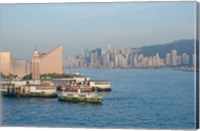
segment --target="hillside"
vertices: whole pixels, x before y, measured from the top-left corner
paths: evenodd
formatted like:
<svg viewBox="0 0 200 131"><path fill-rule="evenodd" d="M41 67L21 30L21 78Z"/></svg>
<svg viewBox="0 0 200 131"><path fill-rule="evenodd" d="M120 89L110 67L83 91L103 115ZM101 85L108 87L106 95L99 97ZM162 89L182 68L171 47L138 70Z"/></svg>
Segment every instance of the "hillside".
<svg viewBox="0 0 200 131"><path fill-rule="evenodd" d="M174 49L176 49L178 53L178 55L180 55L185 52L186 53L191 57L194 52L194 44L195 46L194 41L195 43L194 39L189 39L191 40L180 40L165 44L155 45L149 46L145 46L138 49L140 53L144 54L146 56L152 56L156 54L156 52L157 54L158 52L161 57L161 58L165 58L166 54L166 53L170 52Z"/></svg>

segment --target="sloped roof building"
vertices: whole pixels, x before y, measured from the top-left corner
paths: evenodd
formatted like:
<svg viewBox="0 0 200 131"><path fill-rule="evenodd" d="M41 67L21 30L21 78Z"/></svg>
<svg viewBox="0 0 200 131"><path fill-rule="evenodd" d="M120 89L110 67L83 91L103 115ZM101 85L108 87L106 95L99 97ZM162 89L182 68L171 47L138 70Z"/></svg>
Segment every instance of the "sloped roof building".
<svg viewBox="0 0 200 131"><path fill-rule="evenodd" d="M54 73L62 74L63 72L63 68L62 51L62 46L60 45L49 52L47 53L40 53L36 52L34 53L34 57L32 61L32 79L39 79L39 75L43 74ZM35 56L36 55L38 56Z"/></svg>

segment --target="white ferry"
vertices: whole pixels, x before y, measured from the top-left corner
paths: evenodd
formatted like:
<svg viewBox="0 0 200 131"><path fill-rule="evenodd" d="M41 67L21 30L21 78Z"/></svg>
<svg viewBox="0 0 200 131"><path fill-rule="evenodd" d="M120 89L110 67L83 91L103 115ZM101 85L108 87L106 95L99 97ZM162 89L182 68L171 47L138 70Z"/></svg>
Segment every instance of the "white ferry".
<svg viewBox="0 0 200 131"><path fill-rule="evenodd" d="M101 91L111 91L111 83L109 81L101 80L90 80L90 84L89 82L91 88L94 90Z"/></svg>

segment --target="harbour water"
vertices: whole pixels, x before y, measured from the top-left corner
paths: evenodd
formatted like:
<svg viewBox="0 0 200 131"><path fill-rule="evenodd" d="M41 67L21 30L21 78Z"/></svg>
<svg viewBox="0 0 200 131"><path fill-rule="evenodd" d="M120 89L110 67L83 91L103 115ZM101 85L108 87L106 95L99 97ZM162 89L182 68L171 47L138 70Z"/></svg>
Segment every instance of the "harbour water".
<svg viewBox="0 0 200 131"><path fill-rule="evenodd" d="M1 117L2 126L21 126L54 127L76 127L109 128L150 128L154 129L159 128L169 129L173 128L176 129L195 128L195 118L196 120L195 111L195 80L194 73L192 72L177 71L168 69L65 69L66 72L80 72L81 75L91 77L91 79L100 80L109 80L112 85L112 92L100 92L99 94L103 96L104 100L103 104L97 104L71 103L61 102L56 99L34 98L3 98L2 101L2 119Z"/></svg>

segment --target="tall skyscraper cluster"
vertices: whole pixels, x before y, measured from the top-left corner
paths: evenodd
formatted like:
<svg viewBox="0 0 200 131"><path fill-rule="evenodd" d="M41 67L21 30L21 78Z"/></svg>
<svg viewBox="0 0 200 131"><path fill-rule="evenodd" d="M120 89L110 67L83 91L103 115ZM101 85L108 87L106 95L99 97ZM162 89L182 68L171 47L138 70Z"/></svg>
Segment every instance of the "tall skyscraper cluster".
<svg viewBox="0 0 200 131"><path fill-rule="evenodd" d="M64 67L69 68L76 68L80 67L89 68L157 68L167 66L185 66L189 65L190 61L189 55L185 53L181 54L183 55L178 55L178 53L175 49L168 53L166 53L166 58L161 58L159 54L158 53L153 56L146 56L138 51L136 51L131 48L115 48L110 45L108 45L105 51L100 48L90 51L87 49L84 50L84 54L80 54L79 56L73 57L67 57L64 61ZM193 64L195 59L193 57Z"/></svg>
<svg viewBox="0 0 200 131"><path fill-rule="evenodd" d="M189 55L185 53L182 53L182 55L177 55L177 49L176 51L175 49L170 52L172 53L167 53L166 56L166 65L169 66L174 66L185 65L189 65L190 61ZM192 63L194 64L195 60L193 59ZM194 55L193 56L194 58Z"/></svg>

